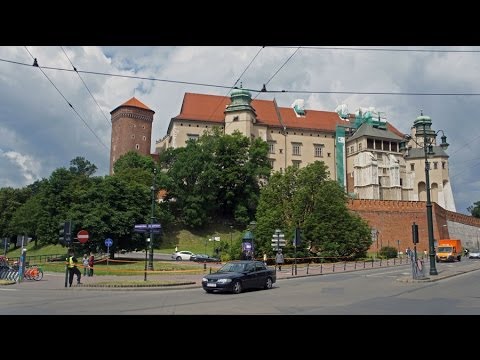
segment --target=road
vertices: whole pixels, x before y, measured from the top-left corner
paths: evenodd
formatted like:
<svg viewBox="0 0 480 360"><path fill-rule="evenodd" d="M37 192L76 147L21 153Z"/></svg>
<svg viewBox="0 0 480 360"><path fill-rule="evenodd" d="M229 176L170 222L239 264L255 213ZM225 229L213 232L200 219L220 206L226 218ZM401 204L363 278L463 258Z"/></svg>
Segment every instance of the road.
<svg viewBox="0 0 480 360"><path fill-rule="evenodd" d="M398 280L411 276L409 265L389 268L381 268L342 273L279 280L271 290L250 291L236 295L228 294L207 294L200 288L165 290L141 290L49 289L33 289L26 286L19 288L0 287L0 314L20 314L47 315L51 314L138 315L157 314L172 315L176 314L255 315L319 315L323 314L376 315L427 314L425 315L480 314L480 287L471 285L480 283L480 271L474 271L433 282L407 282ZM438 265L458 269L468 264L468 260L460 263Z"/></svg>

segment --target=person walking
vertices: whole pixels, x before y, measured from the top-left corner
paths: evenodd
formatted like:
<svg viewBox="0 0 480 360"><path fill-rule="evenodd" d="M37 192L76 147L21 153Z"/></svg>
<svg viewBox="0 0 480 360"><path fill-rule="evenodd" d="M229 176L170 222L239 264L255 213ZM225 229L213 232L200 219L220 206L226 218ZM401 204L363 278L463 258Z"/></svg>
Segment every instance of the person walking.
<svg viewBox="0 0 480 360"><path fill-rule="evenodd" d="M85 253L82 260L83 268L84 270L83 275L84 277L88 275L89 275L89 260L87 254Z"/></svg>
<svg viewBox="0 0 480 360"><path fill-rule="evenodd" d="M67 264L69 276L69 285L71 288L73 281L74 275L78 276L77 277L77 285L82 283L81 282L81 273L77 266L78 265L78 261L74 254L73 250L69 250L69 255L67 259Z"/></svg>
<svg viewBox="0 0 480 360"><path fill-rule="evenodd" d="M284 262L284 258L283 254L281 250L278 250L278 251L275 258L276 263L278 266L280 272L281 270L282 265Z"/></svg>
<svg viewBox="0 0 480 360"><path fill-rule="evenodd" d="M94 255L92 251L90 254L90 256L88 261L89 271L88 276L92 277L94 272Z"/></svg>
<svg viewBox="0 0 480 360"><path fill-rule="evenodd" d="M267 264L267 255L265 252L263 255L263 261L266 266Z"/></svg>

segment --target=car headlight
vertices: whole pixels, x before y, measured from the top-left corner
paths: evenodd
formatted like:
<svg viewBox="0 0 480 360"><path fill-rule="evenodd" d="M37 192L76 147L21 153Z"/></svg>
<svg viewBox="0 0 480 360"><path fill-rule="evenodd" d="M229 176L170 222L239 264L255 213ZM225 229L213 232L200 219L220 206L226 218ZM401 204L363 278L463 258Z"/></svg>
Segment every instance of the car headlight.
<svg viewBox="0 0 480 360"><path fill-rule="evenodd" d="M226 278L224 279L220 279L216 282L222 284L230 283L232 280L233 279Z"/></svg>
<svg viewBox="0 0 480 360"><path fill-rule="evenodd" d="M202 278L202 282L208 282L208 279L204 277Z"/></svg>

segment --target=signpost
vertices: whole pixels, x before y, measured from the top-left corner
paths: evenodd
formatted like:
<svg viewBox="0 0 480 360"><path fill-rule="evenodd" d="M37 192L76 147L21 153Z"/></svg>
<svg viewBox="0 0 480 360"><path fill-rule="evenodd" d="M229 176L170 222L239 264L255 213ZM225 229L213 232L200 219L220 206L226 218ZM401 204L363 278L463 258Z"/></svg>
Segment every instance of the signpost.
<svg viewBox="0 0 480 360"><path fill-rule="evenodd" d="M77 234L78 241L83 244L87 242L89 239L89 235L88 231L84 230L80 230Z"/></svg>
<svg viewBox="0 0 480 360"><path fill-rule="evenodd" d="M161 224L136 224L134 227L134 232L139 233L149 233L151 229L154 234L160 234L161 232Z"/></svg>
<svg viewBox="0 0 480 360"><path fill-rule="evenodd" d="M110 253L109 249L111 245L112 247L113 241L111 238L107 238L106 240L105 238L105 246L107 246L107 266L108 268L108 264Z"/></svg>

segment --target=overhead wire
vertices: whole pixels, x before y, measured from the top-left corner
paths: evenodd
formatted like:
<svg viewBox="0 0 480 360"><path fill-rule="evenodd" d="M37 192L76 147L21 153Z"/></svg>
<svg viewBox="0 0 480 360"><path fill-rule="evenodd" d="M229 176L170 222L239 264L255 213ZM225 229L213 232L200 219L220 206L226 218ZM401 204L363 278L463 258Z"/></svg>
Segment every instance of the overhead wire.
<svg viewBox="0 0 480 360"><path fill-rule="evenodd" d="M253 100L257 98L261 91L262 92L268 92L266 89L266 85L270 84L269 83L280 71L291 59L298 51L301 47L298 47L286 60L278 69L268 80L265 84L264 82L262 89L258 92L257 93L253 99Z"/></svg>
<svg viewBox="0 0 480 360"><path fill-rule="evenodd" d="M62 45L61 48L66 57L70 63L72 67L77 74L80 79L90 95L104 117L109 127L111 126L111 124L104 112L101 108L100 106L93 95L83 79L70 59L64 49Z"/></svg>
<svg viewBox="0 0 480 360"><path fill-rule="evenodd" d="M405 96L480 96L480 92L466 93L442 92L377 92L349 91L334 91L312 90L263 90L244 88L246 90L252 92L275 93L308 94L335 94L358 95L382 95ZM76 69L78 73L82 73L103 76L108 76L124 78L146 80L163 82L179 84L192 85L217 88L231 89L231 86L214 84L192 82L175 80L161 79L157 78L118 74L90 71L80 70ZM75 70L56 67L41 66L44 69L61 71L74 72ZM24 63L0 58L0 62L4 62L26 66L34 66L31 64ZM278 74L279 69L274 75Z"/></svg>
<svg viewBox="0 0 480 360"><path fill-rule="evenodd" d="M29 54L34 60L34 64L36 64L37 65L31 65L39 68L39 69L47 79L62 97L74 112L81 120L85 125L93 134L102 145L108 150L110 150L109 149L98 136L95 132L88 124L72 105L58 88L38 64L37 60L31 53L28 49L26 45L25 48Z"/></svg>
<svg viewBox="0 0 480 360"><path fill-rule="evenodd" d="M326 50L340 50L363 51L367 51L390 52L412 52L435 53L480 53L480 50L455 50L433 49L409 49L387 48L373 48L351 47L329 47L307 46L301 46L305 49ZM274 48L296 48L293 46L268 46Z"/></svg>
<svg viewBox="0 0 480 360"><path fill-rule="evenodd" d="M238 83L242 77L246 72L254 61L258 56L265 46L262 46L258 51L246 67L237 79L234 84L228 91L224 96L225 97L229 95L232 90ZM211 118L215 113L220 105L221 105L223 101L223 97L218 103L217 105L208 118L207 121L211 119Z"/></svg>

